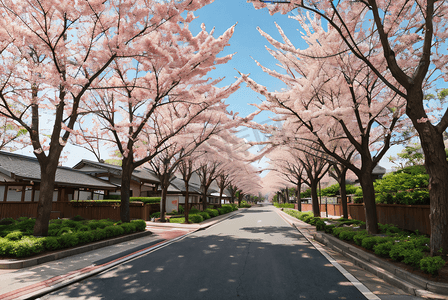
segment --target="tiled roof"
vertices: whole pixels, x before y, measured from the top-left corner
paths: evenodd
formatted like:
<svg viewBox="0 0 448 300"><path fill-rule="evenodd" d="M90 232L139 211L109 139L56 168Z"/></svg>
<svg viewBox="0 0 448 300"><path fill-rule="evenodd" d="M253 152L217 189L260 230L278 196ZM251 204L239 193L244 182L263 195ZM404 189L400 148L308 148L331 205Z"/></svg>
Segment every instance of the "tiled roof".
<svg viewBox="0 0 448 300"><path fill-rule="evenodd" d="M29 181L40 181L41 176L39 163L37 159L32 157L0 151L0 173L10 176L17 179L21 179ZM116 186L105 181L91 176L67 167L57 167L55 183L61 185L102 188L107 189L114 189Z"/></svg>
<svg viewBox="0 0 448 300"><path fill-rule="evenodd" d="M72 169L79 169L83 172L81 169L85 165L108 171L109 172L116 175L121 176L122 169L121 166L113 165L105 163L96 162L88 160L83 159L77 164ZM133 177L143 181L147 181L155 183L160 182L156 175L152 171L145 168L135 169L132 174ZM85 172L91 174L98 173L95 171L90 170Z"/></svg>

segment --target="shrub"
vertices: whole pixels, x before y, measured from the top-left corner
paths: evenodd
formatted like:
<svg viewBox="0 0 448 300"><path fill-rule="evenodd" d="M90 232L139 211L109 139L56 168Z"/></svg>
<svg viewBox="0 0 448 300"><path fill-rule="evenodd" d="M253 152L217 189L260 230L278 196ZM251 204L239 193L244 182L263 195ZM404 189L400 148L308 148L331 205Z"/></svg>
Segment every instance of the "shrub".
<svg viewBox="0 0 448 300"><path fill-rule="evenodd" d="M131 233L136 231L136 224L134 223L123 223L119 225L123 228L125 234L126 233Z"/></svg>
<svg viewBox="0 0 448 300"><path fill-rule="evenodd" d="M217 217L219 214L218 210L209 208L208 208L204 211L207 212L210 216L211 217Z"/></svg>
<svg viewBox="0 0 448 300"><path fill-rule="evenodd" d="M318 217L313 217L309 220L309 224L314 225L316 225L316 221L317 222L320 220L322 220Z"/></svg>
<svg viewBox="0 0 448 300"><path fill-rule="evenodd" d="M85 219L79 215L76 215L76 216L71 219L71 220L76 221L81 221Z"/></svg>
<svg viewBox="0 0 448 300"><path fill-rule="evenodd" d="M301 220L307 223L310 223L311 221L314 217L310 215L308 215L306 216Z"/></svg>
<svg viewBox="0 0 448 300"><path fill-rule="evenodd" d="M185 223L185 218L183 217L179 217L177 218L170 218L169 221L171 223Z"/></svg>
<svg viewBox="0 0 448 300"><path fill-rule="evenodd" d="M95 221L91 221L86 225L92 230L96 230L97 228L101 228L100 226L103 224L98 221L94 220Z"/></svg>
<svg viewBox="0 0 448 300"><path fill-rule="evenodd" d="M79 226L77 222L73 220L63 220L62 225L62 227L66 227L75 228Z"/></svg>
<svg viewBox="0 0 448 300"><path fill-rule="evenodd" d="M14 231L9 233L4 237L10 241L17 241L21 239L22 239L23 235L24 234L20 231Z"/></svg>
<svg viewBox="0 0 448 300"><path fill-rule="evenodd" d="M319 231L324 231L326 226L324 221L322 220L320 220L316 222L315 227L316 225L316 230Z"/></svg>
<svg viewBox="0 0 448 300"><path fill-rule="evenodd" d="M142 220L132 220L131 223L135 224L137 232L138 231L145 231L146 227L146 222Z"/></svg>
<svg viewBox="0 0 448 300"><path fill-rule="evenodd" d="M189 214L195 214L199 212L199 210L193 207L193 209L192 207L189 211Z"/></svg>
<svg viewBox="0 0 448 300"><path fill-rule="evenodd" d="M381 237L368 236L370 237L366 237L363 239L362 240L361 246L364 248L369 249L367 250L372 250L375 245L377 244L379 239L381 239Z"/></svg>
<svg viewBox="0 0 448 300"><path fill-rule="evenodd" d="M34 233L33 232L33 230L35 223L35 219L25 218L27 217L23 217L16 220L19 222L16 222L16 228L23 232L25 235Z"/></svg>
<svg viewBox="0 0 448 300"><path fill-rule="evenodd" d="M353 231L353 229L349 227L338 227L333 229L333 233L332 233L335 237L339 237L340 233L342 233L344 231Z"/></svg>
<svg viewBox="0 0 448 300"><path fill-rule="evenodd" d="M80 226L77 230L77 232L85 232L90 231L90 228L87 226L85 225Z"/></svg>
<svg viewBox="0 0 448 300"><path fill-rule="evenodd" d="M49 224L48 231L48 236L57 236L58 234L58 233L62 227L62 222L60 223L53 223Z"/></svg>
<svg viewBox="0 0 448 300"><path fill-rule="evenodd" d="M194 223L201 223L203 221L203 217L201 215L195 214L191 214L193 215L189 215L189 221L193 222Z"/></svg>
<svg viewBox="0 0 448 300"><path fill-rule="evenodd" d="M220 215L226 214L226 210L222 208L217 208L218 211Z"/></svg>
<svg viewBox="0 0 448 300"><path fill-rule="evenodd" d="M106 237L114 237L116 235L115 232L115 226L108 226L104 228L105 234L106 232Z"/></svg>
<svg viewBox="0 0 448 300"><path fill-rule="evenodd" d="M361 246L364 238L369 237L369 236L366 230L361 230L356 232L358 233L353 237L353 241L359 246Z"/></svg>
<svg viewBox="0 0 448 300"><path fill-rule="evenodd" d="M76 236L80 244L84 243L88 243L93 241L94 239L94 234L93 236L92 232L86 231L78 231L76 234Z"/></svg>
<svg viewBox="0 0 448 300"><path fill-rule="evenodd" d="M159 212L153 212L155 213L151 214L151 218L160 218L161 213Z"/></svg>
<svg viewBox="0 0 448 300"><path fill-rule="evenodd" d="M378 223L378 227L381 233L388 234L388 235L395 234L400 232L400 229L395 226L396 225L388 224L382 224Z"/></svg>
<svg viewBox="0 0 448 300"><path fill-rule="evenodd" d="M0 238L0 255L9 255L10 251L12 248L13 242L5 238Z"/></svg>
<svg viewBox="0 0 448 300"><path fill-rule="evenodd" d="M130 197L130 202L138 201L142 202L146 204L151 204L160 203L161 199L161 197Z"/></svg>
<svg viewBox="0 0 448 300"><path fill-rule="evenodd" d="M21 240L13 242L12 248L10 250L9 254L13 256L19 257L30 256L30 255L42 252L45 248L43 242L44 238L29 237L25 237L21 239Z"/></svg>
<svg viewBox="0 0 448 300"><path fill-rule="evenodd" d="M0 220L0 225L10 225L15 223L14 219L12 218L5 218Z"/></svg>
<svg viewBox="0 0 448 300"><path fill-rule="evenodd" d="M204 211L205 212L201 212L197 213L198 215L202 216L204 220L210 219L211 218L209 214L208 213Z"/></svg>
<svg viewBox="0 0 448 300"><path fill-rule="evenodd" d="M58 231L57 236L62 236L68 234L72 234L73 232L72 228L68 227L64 227L62 228Z"/></svg>
<svg viewBox="0 0 448 300"><path fill-rule="evenodd" d="M444 259L439 256L436 256L432 257L426 257L420 260L420 269L425 272L433 275L437 274L440 269L445 265L445 263Z"/></svg>
<svg viewBox="0 0 448 300"><path fill-rule="evenodd" d="M335 225L325 225L325 228L324 226L325 233L332 234L333 232L334 227L335 229Z"/></svg>
<svg viewBox="0 0 448 300"><path fill-rule="evenodd" d="M403 254L403 258L404 256L403 262L406 264L412 265L413 267L417 267L420 265L420 261L423 257L423 254L420 249L407 249Z"/></svg>
<svg viewBox="0 0 448 300"><path fill-rule="evenodd" d="M106 238L107 236L106 231L104 229L98 228L100 229L95 229L97 230L92 231L94 238L95 241L102 240Z"/></svg>
<svg viewBox="0 0 448 300"><path fill-rule="evenodd" d="M375 254L384 257L389 257L389 254L394 244L392 241L387 241L387 242L374 245L373 248Z"/></svg>
<svg viewBox="0 0 448 300"><path fill-rule="evenodd" d="M59 236L58 240L62 247L67 247L65 248L76 246L78 243L78 239L76 235L74 234L64 234L60 236Z"/></svg>
<svg viewBox="0 0 448 300"><path fill-rule="evenodd" d="M340 232L339 237L342 240L353 240L354 236L357 235L357 231L349 230L345 230Z"/></svg>
<svg viewBox="0 0 448 300"><path fill-rule="evenodd" d="M405 250L414 249L415 247L413 243L408 241L409 242L399 242L393 245L389 254L392 259L398 261L402 261L404 258L404 253L407 251Z"/></svg>
<svg viewBox="0 0 448 300"><path fill-rule="evenodd" d="M51 236L50 237L46 237L44 241L44 245L46 249L52 251L57 250L61 248L62 248L62 246L59 242L58 238Z"/></svg>
<svg viewBox="0 0 448 300"><path fill-rule="evenodd" d="M185 208L184 207L179 205L179 214L184 214L185 212Z"/></svg>

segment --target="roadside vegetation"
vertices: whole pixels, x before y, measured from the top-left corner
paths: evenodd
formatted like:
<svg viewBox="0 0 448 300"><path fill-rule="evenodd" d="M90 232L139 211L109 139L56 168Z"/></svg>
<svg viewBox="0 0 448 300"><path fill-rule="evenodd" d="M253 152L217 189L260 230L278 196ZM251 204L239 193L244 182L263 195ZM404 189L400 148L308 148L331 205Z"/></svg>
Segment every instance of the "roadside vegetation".
<svg viewBox="0 0 448 300"><path fill-rule="evenodd" d="M136 232L139 231L145 231L146 226L146 222L142 220L133 220L129 223L117 222L109 219L97 220L85 220L78 216L72 219L59 219L51 220L49 225L48 236L44 237L33 237L33 230L36 220L31 218L22 217L15 220L11 218L4 219L0 221L0 256L17 257L17 258L30 256L41 253L45 251L52 251L76 246Z"/></svg>
<svg viewBox="0 0 448 300"><path fill-rule="evenodd" d="M142 202L146 204L153 204L160 203L161 199L161 197L130 197L130 202ZM120 198L110 198L112 199L94 200L72 200L69 202L74 203L121 203L121 202Z"/></svg>
<svg viewBox="0 0 448 300"><path fill-rule="evenodd" d="M294 210L285 210L286 213L296 218L312 225L316 226L316 230L331 234L339 239L352 242L368 250L372 250L376 255L386 258L390 258L395 261L399 261L430 274L436 275L441 268L446 264L445 260L439 256L429 256L430 252L430 238L417 232L410 232L401 230L394 225L382 224L378 224L380 235L369 235L365 229L365 222L357 220L341 218L339 219L330 219L314 217L312 212L301 212Z"/></svg>
<svg viewBox="0 0 448 300"><path fill-rule="evenodd" d="M204 211L200 211L194 207L189 210L189 223L200 223L208 219L232 212L238 210L238 204L225 204L221 207L216 209L208 208ZM185 223L185 217L183 217L183 207L181 207L178 213L175 211L171 213L169 220L170 223ZM160 212L156 212L151 215L151 218L160 218Z"/></svg>

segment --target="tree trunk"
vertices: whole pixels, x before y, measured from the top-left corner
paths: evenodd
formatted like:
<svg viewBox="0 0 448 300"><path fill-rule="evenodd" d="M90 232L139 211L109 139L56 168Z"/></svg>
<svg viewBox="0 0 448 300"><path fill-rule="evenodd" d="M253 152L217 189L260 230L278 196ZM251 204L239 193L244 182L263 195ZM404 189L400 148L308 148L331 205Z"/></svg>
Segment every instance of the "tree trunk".
<svg viewBox="0 0 448 300"><path fill-rule="evenodd" d="M289 203L289 191L287 187L285 187L285 203Z"/></svg>
<svg viewBox="0 0 448 300"><path fill-rule="evenodd" d="M166 200L168 185L165 182L161 183L161 185L162 190L161 193L161 212L160 216L161 222L166 222L165 218L166 212Z"/></svg>
<svg viewBox="0 0 448 300"><path fill-rule="evenodd" d="M439 253L448 254L448 186L445 181L448 177L448 164L446 158L445 147L443 139L443 132L439 132L429 121L423 122L418 121L421 117L426 115L422 106L423 94L421 87L415 86L407 91L407 102L406 113L412 121L414 126L419 134L421 144L425 157L425 165L429 178L430 212L429 218L431 227L430 244L430 254L435 255Z"/></svg>
<svg viewBox="0 0 448 300"><path fill-rule="evenodd" d="M37 209L37 216L35 224L33 231L33 236L48 236L48 231L49 221L52 208L53 197L55 178L55 174L57 169L58 161L53 163L49 160L49 162L43 169L41 165L41 179L39 197L39 201Z"/></svg>
<svg viewBox="0 0 448 300"><path fill-rule="evenodd" d="M188 224L190 223L188 218L189 216L189 190L188 183L186 183L185 189L186 187L185 196L185 202L184 211L185 223Z"/></svg>
<svg viewBox="0 0 448 300"><path fill-rule="evenodd" d="M244 193L240 192L238 198L238 206L242 205L241 204L242 198L243 198L243 194Z"/></svg>
<svg viewBox="0 0 448 300"><path fill-rule="evenodd" d="M317 181L311 181L311 186L310 184L312 200L312 205L314 217L320 217L320 207L318 199L317 188Z"/></svg>
<svg viewBox="0 0 448 300"><path fill-rule="evenodd" d="M122 166L121 189L120 218L122 222L130 222L130 209L129 209L131 185L131 180L133 169L132 156L130 155L122 160Z"/></svg>
<svg viewBox="0 0 448 300"><path fill-rule="evenodd" d="M376 206L375 199L375 194L372 175L371 174L371 170L368 172L362 172L362 176L359 178L363 193L364 208L365 212L366 220L366 228L369 234L378 234L378 226Z"/></svg>
<svg viewBox="0 0 448 300"><path fill-rule="evenodd" d="M346 184L346 174L347 170L345 167L342 171L338 181L339 181L340 190L341 202L343 217L348 219L348 210L347 203Z"/></svg>
<svg viewBox="0 0 448 300"><path fill-rule="evenodd" d="M301 184L300 180L297 184L296 190L297 206L298 211L302 211L301 204Z"/></svg>
<svg viewBox="0 0 448 300"><path fill-rule="evenodd" d="M207 193L208 189L209 188L205 187L203 189L202 201L203 207L203 211L207 209Z"/></svg>

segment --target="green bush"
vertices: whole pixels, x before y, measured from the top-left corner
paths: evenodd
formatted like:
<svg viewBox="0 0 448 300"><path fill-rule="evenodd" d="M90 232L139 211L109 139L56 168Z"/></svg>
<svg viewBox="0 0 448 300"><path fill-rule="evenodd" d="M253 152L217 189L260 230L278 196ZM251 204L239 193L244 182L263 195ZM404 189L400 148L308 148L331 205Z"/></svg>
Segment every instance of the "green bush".
<svg viewBox="0 0 448 300"><path fill-rule="evenodd" d="M13 242L5 238L0 238L0 255L9 255L10 252L12 248Z"/></svg>
<svg viewBox="0 0 448 300"><path fill-rule="evenodd" d="M84 225L80 226L79 226L77 230L77 232L83 232L90 231L90 228L88 226Z"/></svg>
<svg viewBox="0 0 448 300"><path fill-rule="evenodd" d="M382 224L378 223L378 227L380 232L386 234L390 235L395 234L400 232L400 229L394 225L390 224Z"/></svg>
<svg viewBox="0 0 448 300"><path fill-rule="evenodd" d="M210 219L211 218L209 214L208 213L204 211L205 212L201 212L197 213L197 214L202 216L204 220Z"/></svg>
<svg viewBox="0 0 448 300"><path fill-rule="evenodd" d="M183 217L177 217L175 218L170 218L169 221L171 223L185 223L185 218Z"/></svg>
<svg viewBox="0 0 448 300"><path fill-rule="evenodd" d="M201 215L195 214L190 214L189 217L189 221L193 222L194 223L201 223L203 221L203 217Z"/></svg>
<svg viewBox="0 0 448 300"><path fill-rule="evenodd" d="M161 213L159 212L153 212L155 213L151 214L151 218L160 218Z"/></svg>
<svg viewBox="0 0 448 300"><path fill-rule="evenodd" d="M353 237L353 241L354 241L356 245L361 246L362 244L363 239L367 238L365 237L370 237L367 232L366 230L360 230L362 231L358 231L358 233Z"/></svg>
<svg viewBox="0 0 448 300"><path fill-rule="evenodd" d="M189 211L189 214L195 214L199 212L199 210L193 207L193 209L192 207Z"/></svg>
<svg viewBox="0 0 448 300"><path fill-rule="evenodd" d="M151 204L160 203L161 201L161 197L130 197L130 202L138 201L142 202L146 204Z"/></svg>
<svg viewBox="0 0 448 300"><path fill-rule="evenodd" d="M378 243L378 237L370 236L368 237L366 237L363 239L362 240L361 246L366 249L371 250L372 250L374 246Z"/></svg>
<svg viewBox="0 0 448 300"><path fill-rule="evenodd" d="M9 233L4 237L7 239L11 241L17 241L21 239L22 239L23 235L24 234L20 231L14 231Z"/></svg>
<svg viewBox="0 0 448 300"><path fill-rule="evenodd" d="M78 231L76 234L76 236L79 242L79 244L82 244L92 242L94 239L94 234L93 236L92 232L86 231Z"/></svg>
<svg viewBox="0 0 448 300"><path fill-rule="evenodd" d="M331 234L333 233L333 229L337 226L333 225L325 225L324 229L325 231L325 233Z"/></svg>
<svg viewBox="0 0 448 300"><path fill-rule="evenodd" d="M346 240L350 241L353 240L354 236L358 235L357 234L357 231L351 230L344 230L339 233L339 238L342 240Z"/></svg>
<svg viewBox="0 0 448 300"><path fill-rule="evenodd" d="M240 208L249 208L252 206L246 202L248 201L246 201L242 200L240 205L237 206Z"/></svg>
<svg viewBox="0 0 448 300"><path fill-rule="evenodd" d="M130 222L136 225L136 230L139 231L145 231L146 227L146 222L143 220L133 220Z"/></svg>
<svg viewBox="0 0 448 300"><path fill-rule="evenodd" d="M315 224L317 232L318 231L324 231L326 227L325 222L322 220L318 220Z"/></svg>
<svg viewBox="0 0 448 300"><path fill-rule="evenodd" d="M335 228L334 228L332 233L335 237L339 237L340 233L342 233L344 231L352 231L354 230L350 227L337 227Z"/></svg>
<svg viewBox="0 0 448 300"><path fill-rule="evenodd" d="M76 246L78 243L78 239L76 235L74 234L64 234L60 236L59 236L58 240L62 247L66 248Z"/></svg>
<svg viewBox="0 0 448 300"><path fill-rule="evenodd" d="M52 251L57 250L62 248L62 246L59 242L58 238L53 236L50 236L45 238L44 245L46 249Z"/></svg>
<svg viewBox="0 0 448 300"><path fill-rule="evenodd" d="M420 263L420 261L423 257L423 254L420 249L407 249L403 254L403 262L406 264L411 265L414 267L419 267Z"/></svg>
<svg viewBox="0 0 448 300"><path fill-rule="evenodd" d="M62 228L58 231L57 236L63 236L61 235L72 234L74 232L72 228L68 227L64 227Z"/></svg>
<svg viewBox="0 0 448 300"><path fill-rule="evenodd" d="M116 236L115 226L108 226L104 228L104 230L106 233L106 237L108 238Z"/></svg>
<svg viewBox="0 0 448 300"><path fill-rule="evenodd" d="M15 223L14 219L12 218L5 218L0 220L0 225L10 225Z"/></svg>
<svg viewBox="0 0 448 300"><path fill-rule="evenodd" d="M311 221L314 217L312 215L308 215L304 217L303 217L302 221L307 222L305 223L310 223Z"/></svg>
<svg viewBox="0 0 448 300"><path fill-rule="evenodd" d="M126 233L132 233L136 231L137 229L136 230L137 225L134 223L123 223L119 225L123 228L125 234Z"/></svg>
<svg viewBox="0 0 448 300"><path fill-rule="evenodd" d="M445 260L439 256L429 257L429 256L420 260L420 269L425 272L433 275L437 274L440 269L446 264Z"/></svg>
<svg viewBox="0 0 448 300"><path fill-rule="evenodd" d="M185 213L185 209L184 206L179 205L179 214L184 214Z"/></svg>
<svg viewBox="0 0 448 300"><path fill-rule="evenodd" d="M15 256L16 257L20 257L29 256L44 251L45 247L44 246L44 239L46 238L38 238L30 236L27 236L18 241L13 242L12 248L10 250L9 255Z"/></svg>
<svg viewBox="0 0 448 300"><path fill-rule="evenodd" d="M401 261L404 259L404 255L406 251L407 250L416 248L412 242L408 241L405 242L399 242L393 245L389 254L392 259L397 261Z"/></svg>
<svg viewBox="0 0 448 300"><path fill-rule="evenodd" d="M374 245L373 248L375 254L384 257L389 257L389 254L394 244L393 241L387 241L387 242Z"/></svg>
<svg viewBox="0 0 448 300"><path fill-rule="evenodd" d="M62 225L62 227L64 227L77 228L79 226L79 222L72 220L63 220Z"/></svg>
<svg viewBox="0 0 448 300"><path fill-rule="evenodd" d="M57 236L58 234L58 233L62 227L62 222L60 223L50 223L48 229L48 236Z"/></svg>
<svg viewBox="0 0 448 300"><path fill-rule="evenodd" d="M21 231L24 235L32 235L35 223L35 219L31 219L26 217L22 217L18 219L17 220L16 225L15 225L17 229Z"/></svg>
<svg viewBox="0 0 448 300"><path fill-rule="evenodd" d="M275 202L273 203L275 207L280 208L292 208L293 210L294 206L294 203L283 203L279 204L278 202Z"/></svg>
<svg viewBox="0 0 448 300"><path fill-rule="evenodd" d="M71 219L74 221L81 221L85 219L79 215L77 215Z"/></svg>
<svg viewBox="0 0 448 300"><path fill-rule="evenodd" d="M100 228L97 229L93 231L92 231L94 238L95 241L102 240L106 238L107 238L107 234L105 230Z"/></svg>
<svg viewBox="0 0 448 300"><path fill-rule="evenodd" d="M208 208L204 211L207 212L210 216L211 217L217 217L219 214L218 210L209 208Z"/></svg>

